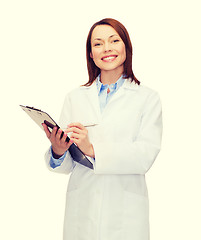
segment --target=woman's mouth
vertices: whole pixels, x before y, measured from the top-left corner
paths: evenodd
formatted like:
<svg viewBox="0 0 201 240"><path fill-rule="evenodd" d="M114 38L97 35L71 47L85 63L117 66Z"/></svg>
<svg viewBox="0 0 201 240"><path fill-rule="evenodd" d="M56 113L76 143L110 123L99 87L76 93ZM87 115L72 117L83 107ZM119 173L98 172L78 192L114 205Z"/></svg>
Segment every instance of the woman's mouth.
<svg viewBox="0 0 201 240"><path fill-rule="evenodd" d="M114 61L117 57L117 55L107 55L109 56L105 56L100 59L105 62L110 62Z"/></svg>

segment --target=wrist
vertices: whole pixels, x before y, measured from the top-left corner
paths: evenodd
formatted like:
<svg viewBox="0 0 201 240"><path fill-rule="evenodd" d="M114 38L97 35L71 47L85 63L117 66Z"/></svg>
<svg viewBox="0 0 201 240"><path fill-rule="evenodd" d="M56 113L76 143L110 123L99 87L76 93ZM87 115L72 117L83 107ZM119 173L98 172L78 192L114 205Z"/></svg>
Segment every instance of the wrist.
<svg viewBox="0 0 201 240"><path fill-rule="evenodd" d="M89 150L89 152L88 156L94 158L95 158L95 154L94 149L92 143Z"/></svg>
<svg viewBox="0 0 201 240"><path fill-rule="evenodd" d="M58 159L63 156L65 152L61 152L56 149L52 146L52 154L53 158Z"/></svg>
<svg viewBox="0 0 201 240"><path fill-rule="evenodd" d="M52 149L52 155L54 159L58 159L62 157L64 155L59 155L55 153L54 152Z"/></svg>

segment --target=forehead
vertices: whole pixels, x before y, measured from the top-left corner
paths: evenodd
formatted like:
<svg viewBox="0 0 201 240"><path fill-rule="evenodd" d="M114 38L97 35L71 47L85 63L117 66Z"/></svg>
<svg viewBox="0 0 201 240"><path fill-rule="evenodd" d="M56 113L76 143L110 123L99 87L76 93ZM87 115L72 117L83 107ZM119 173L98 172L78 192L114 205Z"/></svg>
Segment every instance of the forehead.
<svg viewBox="0 0 201 240"><path fill-rule="evenodd" d="M114 28L108 25L99 25L95 27L92 33L91 40L92 41L96 39L96 38L101 39L108 39L110 36L115 35L119 36L119 35Z"/></svg>

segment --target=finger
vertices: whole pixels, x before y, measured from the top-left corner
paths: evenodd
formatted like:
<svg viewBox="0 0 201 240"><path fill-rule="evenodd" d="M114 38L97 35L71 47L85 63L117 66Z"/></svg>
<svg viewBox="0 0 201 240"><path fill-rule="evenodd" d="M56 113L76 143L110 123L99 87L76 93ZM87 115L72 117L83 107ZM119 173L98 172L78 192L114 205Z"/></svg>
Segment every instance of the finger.
<svg viewBox="0 0 201 240"><path fill-rule="evenodd" d="M51 133L50 138L49 138L51 142L55 142L57 130L57 127L54 127Z"/></svg>
<svg viewBox="0 0 201 240"><path fill-rule="evenodd" d="M61 139L62 129L59 129L56 134L56 140L60 141Z"/></svg>
<svg viewBox="0 0 201 240"><path fill-rule="evenodd" d="M67 143L67 148L68 148L74 143L73 140L69 139L71 140Z"/></svg>
<svg viewBox="0 0 201 240"><path fill-rule="evenodd" d="M70 133L71 132L81 134L83 130L80 129L76 127L71 127L65 130L67 131L64 132Z"/></svg>
<svg viewBox="0 0 201 240"><path fill-rule="evenodd" d="M76 127L80 129L84 130L85 128L81 123L77 122L73 123L71 123L67 126L70 127Z"/></svg>
<svg viewBox="0 0 201 240"><path fill-rule="evenodd" d="M54 127L52 131L51 136L54 136L55 138L57 131L57 127Z"/></svg>
<svg viewBox="0 0 201 240"><path fill-rule="evenodd" d="M62 139L61 137L61 141L62 145L64 143L66 143L66 139L68 136L66 132L64 132Z"/></svg>
<svg viewBox="0 0 201 240"><path fill-rule="evenodd" d="M50 138L51 133L50 132L46 124L43 123L42 125L47 137Z"/></svg>
<svg viewBox="0 0 201 240"><path fill-rule="evenodd" d="M73 143L78 144L79 140L79 139L74 138L70 138L70 142Z"/></svg>
<svg viewBox="0 0 201 240"><path fill-rule="evenodd" d="M75 133L72 133L71 136L72 139L79 139L83 138L83 136L79 134Z"/></svg>

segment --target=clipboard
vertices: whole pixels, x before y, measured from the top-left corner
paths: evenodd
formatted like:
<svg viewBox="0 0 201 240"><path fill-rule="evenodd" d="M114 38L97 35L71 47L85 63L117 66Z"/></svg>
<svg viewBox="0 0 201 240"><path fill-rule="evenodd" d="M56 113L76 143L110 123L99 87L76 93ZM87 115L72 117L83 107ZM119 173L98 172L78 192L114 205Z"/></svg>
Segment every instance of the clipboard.
<svg viewBox="0 0 201 240"><path fill-rule="evenodd" d="M51 133L52 129L56 126L59 130L59 127L55 121L51 118L49 114L45 112L40 110L33 107L26 106L20 105L20 106L32 119L43 131L42 123L45 123L48 127ZM68 150L70 153L73 160L91 169L93 169L93 165L83 152L73 143ZM68 136L66 139L67 143L70 139ZM64 132L62 131L61 137L63 136Z"/></svg>

